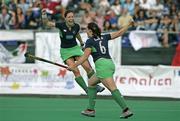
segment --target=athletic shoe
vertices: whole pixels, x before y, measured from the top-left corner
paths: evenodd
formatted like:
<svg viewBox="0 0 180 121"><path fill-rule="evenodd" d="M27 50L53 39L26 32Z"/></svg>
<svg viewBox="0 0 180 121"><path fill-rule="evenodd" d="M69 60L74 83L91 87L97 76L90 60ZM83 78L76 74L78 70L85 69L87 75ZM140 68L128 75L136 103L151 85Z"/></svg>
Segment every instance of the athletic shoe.
<svg viewBox="0 0 180 121"><path fill-rule="evenodd" d="M81 114L89 117L95 117L95 110L85 109L87 110L82 111Z"/></svg>
<svg viewBox="0 0 180 121"><path fill-rule="evenodd" d="M122 113L120 117L121 118L125 119L134 115L133 114L130 110L129 110L122 112Z"/></svg>
<svg viewBox="0 0 180 121"><path fill-rule="evenodd" d="M96 86L97 93L100 92L104 91L106 89L104 87L97 85L97 88Z"/></svg>

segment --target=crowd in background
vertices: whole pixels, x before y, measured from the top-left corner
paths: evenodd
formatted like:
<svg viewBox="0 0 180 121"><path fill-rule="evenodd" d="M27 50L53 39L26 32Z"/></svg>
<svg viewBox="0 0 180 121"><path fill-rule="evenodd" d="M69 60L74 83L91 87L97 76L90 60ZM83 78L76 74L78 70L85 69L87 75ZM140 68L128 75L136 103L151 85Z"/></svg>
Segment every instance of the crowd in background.
<svg viewBox="0 0 180 121"><path fill-rule="evenodd" d="M63 15L66 9L70 9L75 11L75 19L77 23L80 23L82 32L84 30L89 22L95 22L98 24L102 31L113 31L118 29L125 25L133 16L135 22L139 23L139 25L130 29L143 30L153 30L158 31L157 35L159 39L162 43L164 47L169 47L169 41L177 42L179 40L180 24L180 0L1 0L0 3L1 8L0 9L0 29L8 30L11 29L37 29L35 30L47 29L42 25L41 12L42 9L46 9L48 14L48 18L54 21L60 22L63 21Z"/></svg>

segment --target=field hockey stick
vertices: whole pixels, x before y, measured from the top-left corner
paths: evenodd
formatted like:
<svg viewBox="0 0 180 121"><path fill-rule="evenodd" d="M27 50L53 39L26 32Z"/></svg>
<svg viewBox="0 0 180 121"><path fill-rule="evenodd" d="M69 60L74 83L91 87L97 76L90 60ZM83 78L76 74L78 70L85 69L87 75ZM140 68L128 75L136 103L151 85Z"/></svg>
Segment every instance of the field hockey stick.
<svg viewBox="0 0 180 121"><path fill-rule="evenodd" d="M26 54L24 56L31 59L37 60L48 63L58 66L59 66L66 69L69 68L67 66L54 62L48 60L38 57L35 56L28 53L24 53Z"/></svg>

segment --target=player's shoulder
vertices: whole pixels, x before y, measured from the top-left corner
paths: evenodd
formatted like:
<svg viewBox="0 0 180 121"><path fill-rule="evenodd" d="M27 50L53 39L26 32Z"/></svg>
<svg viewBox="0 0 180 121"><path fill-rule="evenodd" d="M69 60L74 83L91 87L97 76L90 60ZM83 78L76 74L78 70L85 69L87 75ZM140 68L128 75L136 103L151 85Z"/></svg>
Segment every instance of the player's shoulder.
<svg viewBox="0 0 180 121"><path fill-rule="evenodd" d="M89 38L86 40L86 44L87 42L88 44L93 42L94 39L93 38Z"/></svg>
<svg viewBox="0 0 180 121"><path fill-rule="evenodd" d="M74 26L80 28L80 25L78 23L74 23Z"/></svg>
<svg viewBox="0 0 180 121"><path fill-rule="evenodd" d="M65 22L56 22L56 27L61 28L65 27L66 26Z"/></svg>
<svg viewBox="0 0 180 121"><path fill-rule="evenodd" d="M111 37L110 33L106 33L106 34L101 35L103 39L110 39L110 35Z"/></svg>
<svg viewBox="0 0 180 121"><path fill-rule="evenodd" d="M65 27L66 25L66 23L64 22L59 22L60 26L61 26Z"/></svg>

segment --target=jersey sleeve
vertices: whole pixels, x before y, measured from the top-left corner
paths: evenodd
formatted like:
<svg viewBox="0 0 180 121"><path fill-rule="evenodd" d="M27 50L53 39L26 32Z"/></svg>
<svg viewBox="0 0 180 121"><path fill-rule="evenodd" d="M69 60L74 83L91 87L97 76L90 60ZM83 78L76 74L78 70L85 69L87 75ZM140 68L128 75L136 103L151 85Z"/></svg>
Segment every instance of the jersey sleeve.
<svg viewBox="0 0 180 121"><path fill-rule="evenodd" d="M80 26L81 25L77 24L77 34L80 30Z"/></svg>
<svg viewBox="0 0 180 121"><path fill-rule="evenodd" d="M55 27L59 29L59 34L61 38L63 36L61 28L62 28L61 25L62 27L61 23L57 22L55 23Z"/></svg>
<svg viewBox="0 0 180 121"><path fill-rule="evenodd" d="M93 44L92 46L92 43L90 39L88 39L85 44L85 48L92 48Z"/></svg>
<svg viewBox="0 0 180 121"><path fill-rule="evenodd" d="M60 29L61 27L61 23L57 22L56 21L55 26L56 28Z"/></svg>
<svg viewBox="0 0 180 121"><path fill-rule="evenodd" d="M110 34L106 34L105 33L104 38L106 38L107 42L109 40L111 40L111 35Z"/></svg>

